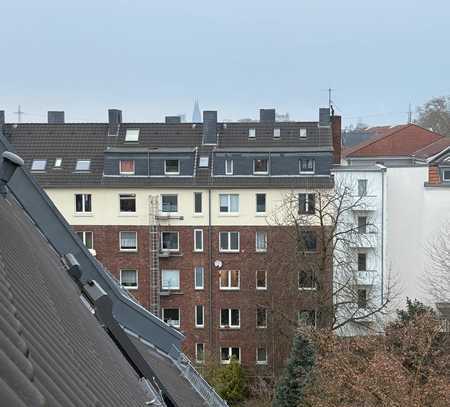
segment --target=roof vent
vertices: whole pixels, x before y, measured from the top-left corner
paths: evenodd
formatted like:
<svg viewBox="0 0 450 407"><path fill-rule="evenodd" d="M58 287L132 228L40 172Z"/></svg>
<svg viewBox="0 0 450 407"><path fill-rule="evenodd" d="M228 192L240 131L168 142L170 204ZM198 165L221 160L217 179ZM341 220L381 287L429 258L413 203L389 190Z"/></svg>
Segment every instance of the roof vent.
<svg viewBox="0 0 450 407"><path fill-rule="evenodd" d="M319 111L319 127L329 127L330 125L330 109L328 108L320 108Z"/></svg>
<svg viewBox="0 0 450 407"><path fill-rule="evenodd" d="M181 123L181 116L166 116L165 119L165 123L168 124L177 124Z"/></svg>
<svg viewBox="0 0 450 407"><path fill-rule="evenodd" d="M203 144L217 144L217 111L203 111Z"/></svg>
<svg viewBox="0 0 450 407"><path fill-rule="evenodd" d="M64 111L48 111L48 123L51 124L60 124L65 123L65 115Z"/></svg>
<svg viewBox="0 0 450 407"><path fill-rule="evenodd" d="M275 123L276 111L275 109L260 109L260 122L269 123Z"/></svg>
<svg viewBox="0 0 450 407"><path fill-rule="evenodd" d="M122 123L122 111L118 109L109 109L108 112L109 124L118 124Z"/></svg>

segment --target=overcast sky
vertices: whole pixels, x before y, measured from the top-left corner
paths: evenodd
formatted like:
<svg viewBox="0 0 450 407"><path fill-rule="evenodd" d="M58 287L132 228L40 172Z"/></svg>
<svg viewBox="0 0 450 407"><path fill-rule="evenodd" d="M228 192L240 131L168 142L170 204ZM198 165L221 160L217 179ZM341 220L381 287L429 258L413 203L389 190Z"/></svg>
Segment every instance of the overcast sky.
<svg viewBox="0 0 450 407"><path fill-rule="evenodd" d="M0 109L6 109L8 121L14 121L18 103L26 113L23 121L45 121L47 110L57 109L66 110L66 121L105 121L110 107L123 109L126 121L161 121L166 114L184 113L191 120L194 98L199 99L201 109L219 110L219 120L256 117L259 107L275 107L280 113L289 112L292 119L317 120L319 107L327 105L327 87L333 88L333 99L346 124L360 120L372 125L405 122L409 103L415 107L433 96L450 94L449 76L450 70L449 36L450 0L272 0L181 1L129 0L79 0L75 1L25 0L0 0Z"/></svg>

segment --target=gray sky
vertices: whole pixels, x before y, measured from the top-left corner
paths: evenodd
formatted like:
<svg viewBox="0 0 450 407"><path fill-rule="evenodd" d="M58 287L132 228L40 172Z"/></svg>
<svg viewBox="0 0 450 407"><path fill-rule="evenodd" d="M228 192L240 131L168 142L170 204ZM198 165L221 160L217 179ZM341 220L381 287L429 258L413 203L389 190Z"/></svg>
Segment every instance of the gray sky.
<svg viewBox="0 0 450 407"><path fill-rule="evenodd" d="M327 87L335 88L333 98L346 124L360 120L370 124L398 123L406 121L409 102L415 107L433 96L450 94L449 75L450 69L449 38L450 4L449 0L271 0L210 1L98 0L56 1L43 0L0 0L0 108L7 110L7 120L12 121L19 102L27 114L23 121L45 121L47 109L65 109L67 121L106 121L108 107L122 108L126 121L161 121L166 114L186 113L187 120L191 119L194 98L199 98L201 109L218 109L219 120L256 117L259 107L276 107L278 112L289 112L292 118L300 120L316 120L319 106L327 105Z"/></svg>

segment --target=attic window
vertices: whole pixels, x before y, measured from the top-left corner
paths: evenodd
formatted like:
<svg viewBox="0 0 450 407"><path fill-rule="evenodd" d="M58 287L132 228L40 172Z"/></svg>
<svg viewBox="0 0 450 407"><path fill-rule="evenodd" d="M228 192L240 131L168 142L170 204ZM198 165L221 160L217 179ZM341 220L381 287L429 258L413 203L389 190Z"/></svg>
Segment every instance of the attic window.
<svg viewBox="0 0 450 407"><path fill-rule="evenodd" d="M89 171L90 169L90 165L91 161L89 160L77 160L76 164L75 171Z"/></svg>
<svg viewBox="0 0 450 407"><path fill-rule="evenodd" d="M256 136L256 129L254 128L249 128L248 131L248 137L251 138L255 138Z"/></svg>
<svg viewBox="0 0 450 407"><path fill-rule="evenodd" d="M280 138L280 128L274 128L273 133L273 137L276 138Z"/></svg>
<svg viewBox="0 0 450 407"><path fill-rule="evenodd" d="M208 167L209 163L209 157L207 156L201 156L199 160L199 167Z"/></svg>
<svg viewBox="0 0 450 407"><path fill-rule="evenodd" d="M443 181L450 181L450 169L444 169L443 172Z"/></svg>
<svg viewBox="0 0 450 407"><path fill-rule="evenodd" d="M56 158L54 164L54 168L60 168L62 165L62 158Z"/></svg>
<svg viewBox="0 0 450 407"><path fill-rule="evenodd" d="M139 136L140 130L138 129L128 129L126 130L125 141L128 142L135 142L139 141Z"/></svg>
<svg viewBox="0 0 450 407"><path fill-rule="evenodd" d="M31 168L31 171L45 171L47 162L47 160L33 160Z"/></svg>
<svg viewBox="0 0 450 407"><path fill-rule="evenodd" d="M307 136L307 129L305 128L300 128L299 133L300 138L306 138Z"/></svg>

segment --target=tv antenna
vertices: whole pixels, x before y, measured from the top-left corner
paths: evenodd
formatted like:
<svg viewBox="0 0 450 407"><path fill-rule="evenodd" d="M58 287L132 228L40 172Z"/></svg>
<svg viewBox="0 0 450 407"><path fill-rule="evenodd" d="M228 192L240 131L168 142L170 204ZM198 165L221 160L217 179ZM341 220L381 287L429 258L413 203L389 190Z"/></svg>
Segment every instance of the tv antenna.
<svg viewBox="0 0 450 407"><path fill-rule="evenodd" d="M17 122L20 123L21 123L22 117L25 113L25 112L21 110L21 106L19 103L18 108L19 109L15 112L13 113L16 114L18 118Z"/></svg>

